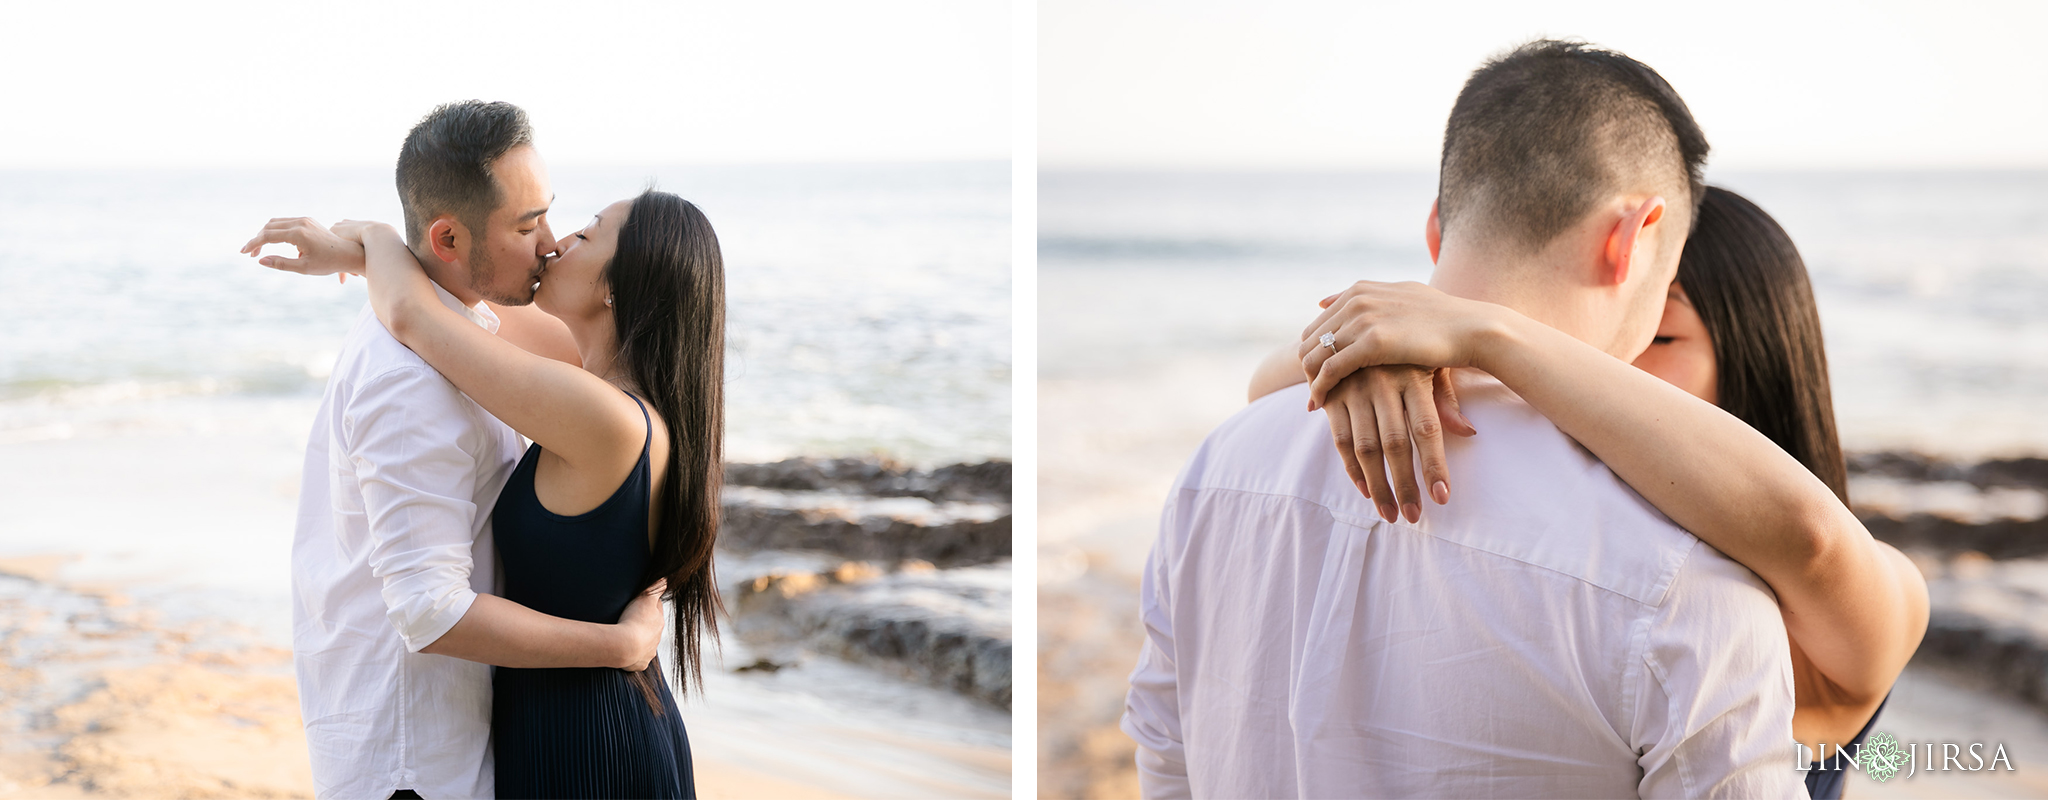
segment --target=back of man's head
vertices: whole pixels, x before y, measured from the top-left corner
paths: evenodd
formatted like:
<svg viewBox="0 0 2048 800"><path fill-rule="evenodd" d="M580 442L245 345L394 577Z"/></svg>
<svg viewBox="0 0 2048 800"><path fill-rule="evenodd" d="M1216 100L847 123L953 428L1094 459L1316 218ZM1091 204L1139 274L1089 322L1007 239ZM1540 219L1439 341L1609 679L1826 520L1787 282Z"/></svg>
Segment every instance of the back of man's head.
<svg viewBox="0 0 2048 800"><path fill-rule="evenodd" d="M511 103L470 100L439 105L411 129L401 150L396 169L397 186L403 210L408 243L420 248L429 223L440 214L451 214L476 236L482 236L488 216L504 199L492 173L492 164L512 149L532 144L532 131L526 112Z"/></svg>
<svg viewBox="0 0 2048 800"><path fill-rule="evenodd" d="M1685 209L1687 225L1704 193L1702 169L1709 145L1681 98L1657 72L1625 55L1578 42L1538 39L1494 58L1472 74L1460 94L1447 123L1442 155L1438 212L1442 234L1497 237L1528 253L1539 249L1582 218L1607 196L1646 187L1664 192L1673 209Z"/></svg>

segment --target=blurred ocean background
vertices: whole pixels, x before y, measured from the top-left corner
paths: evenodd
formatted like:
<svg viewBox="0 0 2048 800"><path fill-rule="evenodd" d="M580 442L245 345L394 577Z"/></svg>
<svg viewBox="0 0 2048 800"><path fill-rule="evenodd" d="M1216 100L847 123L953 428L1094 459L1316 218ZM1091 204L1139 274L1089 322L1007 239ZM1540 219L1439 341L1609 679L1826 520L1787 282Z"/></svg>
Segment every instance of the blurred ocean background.
<svg viewBox="0 0 2048 800"><path fill-rule="evenodd" d="M1838 412L1850 450L1907 449L1963 453L2048 452L2048 422L2039 405L2048 395L2048 184L2048 172L1971 173L1714 173L1708 179L1758 202L1794 236L1811 274L1827 341ZM1421 231L1436 186L1434 173L1178 174L1052 172L1041 182L1041 376L1055 380L1127 371L1183 354L1239 347L1276 348L1315 315L1313 302L1358 279L1426 281L1431 270Z"/></svg>
<svg viewBox="0 0 2048 800"><path fill-rule="evenodd" d="M1322 298L1359 279L1427 281L1431 270L1422 230L1437 185L1434 172L1208 172L1048 170L1041 175L1039 257L1041 796L1134 796L1130 741L1114 728L1142 630L1135 617L1136 578L1157 530L1157 515L1177 471L1211 429L1243 406L1251 368L1276 347L1294 342ZM1811 275L1824 329L1842 443L1850 453L1901 453L1960 464L2048 454L2048 172L1713 172L1707 180L1744 194L1776 218L1796 241ZM1851 486L1860 506L1902 519L1928 517L2037 529L2048 514L2048 484L1986 487L1956 477L1903 482L1864 474ZM2048 717L1992 695L1971 695L1916 668L1902 682L1886 719L1914 732L1947 730L1956 742L1979 740L1989 729L2035 752L2048 752ZM2048 780L2021 787L2006 783L1917 784L1938 793L2044 795ZM1934 555L1923 568L1932 580L1948 574ZM1899 789L1863 781L1851 793Z"/></svg>
<svg viewBox="0 0 2048 800"><path fill-rule="evenodd" d="M1009 455L1008 166L995 162L962 164L654 168L556 168L552 226L562 234L581 227L598 208L654 183L701 206L719 233L727 265L730 314L730 448L738 461L797 455L881 455L930 464ZM117 409L141 399L317 399L346 328L365 302L364 289L264 270L234 251L272 216L310 216L327 223L346 217L402 222L389 171L0 172L0 233L13 243L0 276L0 442L92 436L116 426L142 424ZM150 412L147 425L190 425L175 412Z"/></svg>
<svg viewBox="0 0 2048 800"><path fill-rule="evenodd" d="M254 647L289 646L289 557L303 444L346 329L365 304L364 284L276 273L235 252L273 215L402 221L388 168L309 170L0 171L0 361L0 570L4 661L39 674L41 700L0 705L0 730L47 737L49 711L105 684L91 670L54 667L69 658L97 667L151 661L151 652L73 653L94 640L51 608L154 609L171 619L231 622ZM602 206L654 184L701 206L721 238L728 287L728 461L761 463L795 456L883 458L915 469L1010 458L1011 306L1009 164L992 162L599 168L554 165L551 224L559 234L578 228ZM856 664L811 659L805 669L707 675L707 693L684 706L700 758L851 795L1008 795L1008 713ZM750 661L748 647L727 635L728 669ZM101 601L44 597L57 586ZM0 752L0 797L7 793L7 752ZM814 763L790 767L793 752Z"/></svg>

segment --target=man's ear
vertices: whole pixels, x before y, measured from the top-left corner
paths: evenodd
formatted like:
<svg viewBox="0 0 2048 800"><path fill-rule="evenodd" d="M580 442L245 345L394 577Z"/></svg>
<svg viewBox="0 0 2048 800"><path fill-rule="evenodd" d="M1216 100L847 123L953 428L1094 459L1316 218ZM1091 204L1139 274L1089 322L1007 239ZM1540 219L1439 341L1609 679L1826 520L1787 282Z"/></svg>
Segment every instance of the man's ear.
<svg viewBox="0 0 2048 800"><path fill-rule="evenodd" d="M1433 200L1431 205L1426 224L1425 236L1429 254L1433 264L1438 260L1442 241L1441 225L1439 215L1439 200Z"/></svg>
<svg viewBox="0 0 2048 800"><path fill-rule="evenodd" d="M1603 285L1619 286L1627 281L1637 263L1639 245L1644 231L1661 220L1667 203L1661 196L1653 196L1642 202L1618 222L1607 238L1600 278Z"/></svg>
<svg viewBox="0 0 2048 800"><path fill-rule="evenodd" d="M468 249L468 233L465 227L448 215L444 215L435 218L430 222L426 232L426 241L429 249L434 257L447 264L461 264Z"/></svg>

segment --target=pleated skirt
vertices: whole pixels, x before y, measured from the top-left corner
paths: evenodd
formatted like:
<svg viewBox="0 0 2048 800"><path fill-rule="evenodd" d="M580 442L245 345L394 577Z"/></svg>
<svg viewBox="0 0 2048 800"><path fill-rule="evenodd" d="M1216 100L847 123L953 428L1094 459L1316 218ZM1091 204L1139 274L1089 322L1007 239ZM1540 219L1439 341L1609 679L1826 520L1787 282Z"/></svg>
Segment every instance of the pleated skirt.
<svg viewBox="0 0 2048 800"><path fill-rule="evenodd" d="M695 798L694 780L687 738L680 713L664 681L654 681L661 709L657 712L631 674L617 669L493 669L493 739L497 797L504 798ZM658 660L649 671L660 676Z"/></svg>

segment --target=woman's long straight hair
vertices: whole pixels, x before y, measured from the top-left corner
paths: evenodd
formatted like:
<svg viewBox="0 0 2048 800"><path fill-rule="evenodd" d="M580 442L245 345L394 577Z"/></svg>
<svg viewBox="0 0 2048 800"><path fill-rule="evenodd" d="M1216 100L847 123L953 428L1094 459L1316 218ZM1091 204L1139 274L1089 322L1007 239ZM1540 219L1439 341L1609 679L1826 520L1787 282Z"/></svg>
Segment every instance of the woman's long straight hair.
<svg viewBox="0 0 2048 800"><path fill-rule="evenodd" d="M725 304L721 250L711 224L696 206L673 194L649 189L634 199L619 233L615 254L603 273L614 299L613 313L619 361L667 425L669 448L666 476L657 489L659 504L649 564L641 584L644 588L665 577L668 583L666 598L674 603L674 664L688 682L679 682L686 696L691 682L702 692L700 637L707 631L717 641L717 615L723 611L714 576L712 554L719 525L722 467ZM655 669L639 673L652 702L652 685L644 682Z"/></svg>
<svg viewBox="0 0 2048 800"><path fill-rule="evenodd" d="M1844 503L1848 502L1846 468L1837 433L1821 327L1806 268L1789 235L1763 210L1738 194L1718 187L1708 187L1681 258L1678 279L1710 337L1717 362L1719 406L1764 434L1820 478Z"/></svg>

